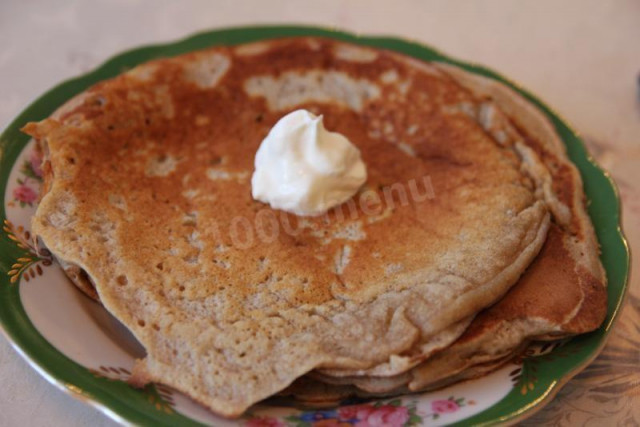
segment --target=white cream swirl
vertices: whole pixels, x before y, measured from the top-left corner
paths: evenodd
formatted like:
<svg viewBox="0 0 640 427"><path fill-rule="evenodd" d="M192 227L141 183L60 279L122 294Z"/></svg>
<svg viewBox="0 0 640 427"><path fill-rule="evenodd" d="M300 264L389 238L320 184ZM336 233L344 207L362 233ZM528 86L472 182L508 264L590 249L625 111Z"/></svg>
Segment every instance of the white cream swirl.
<svg viewBox="0 0 640 427"><path fill-rule="evenodd" d="M262 142L255 156L255 169L252 179L252 195L254 199L267 203L274 209L279 209L301 215L319 215L351 198L366 180L367 176L366 167L361 158L360 152L345 136L325 129L322 116L317 116L305 110L296 110L281 118Z"/></svg>

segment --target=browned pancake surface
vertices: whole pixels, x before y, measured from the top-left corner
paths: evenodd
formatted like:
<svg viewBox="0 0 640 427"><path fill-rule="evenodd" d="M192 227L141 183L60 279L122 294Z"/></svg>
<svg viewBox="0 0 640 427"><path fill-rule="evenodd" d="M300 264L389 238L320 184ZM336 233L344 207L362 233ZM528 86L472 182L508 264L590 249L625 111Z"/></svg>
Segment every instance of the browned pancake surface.
<svg viewBox="0 0 640 427"><path fill-rule="evenodd" d="M536 190L535 173L522 173L522 160L513 149L499 145L460 107L475 101L472 95L445 75L384 52L365 50L363 57L339 53L342 44L315 38L269 42L263 50L219 48L150 63L92 88L78 102L55 118L25 128L48 149L50 188L42 200L33 223L34 231L61 261L80 267L93 281L103 305L130 328L149 354L136 370L137 381L155 380L171 384L222 415L237 416L249 405L276 392L312 368L368 369L402 355L498 299L515 281L543 244L549 216ZM361 151L370 176L351 206L322 217L302 218L275 211L251 199L250 182L254 154L267 132L280 117L295 108L306 108L324 116L326 128L346 135ZM408 194L411 180L422 186L427 176L435 196L420 201ZM262 221L291 224L295 232L260 236ZM363 212L358 198L367 190L382 200L375 214Z"/></svg>
<svg viewBox="0 0 640 427"><path fill-rule="evenodd" d="M342 395L379 393L386 394L440 387L477 372L477 366L497 366L507 361L531 339L552 339L592 331L600 325L606 316L606 276L598 259L599 249L591 223L586 211L580 176L576 168L568 159L563 145L550 123L536 108L502 84L467 73L457 68L446 66L445 69L478 95L481 102L470 110L484 129L502 144L518 146L521 152L538 157L548 170L543 179L544 196L554 215L553 222L543 249L518 282L499 302L479 314L457 341L417 367L401 374L385 378L373 375L354 376L343 371L325 371L313 374L315 378L336 385L330 392L335 394L340 386ZM303 400L333 396L326 389L309 382L309 390L295 394ZM502 110L495 110L496 102Z"/></svg>

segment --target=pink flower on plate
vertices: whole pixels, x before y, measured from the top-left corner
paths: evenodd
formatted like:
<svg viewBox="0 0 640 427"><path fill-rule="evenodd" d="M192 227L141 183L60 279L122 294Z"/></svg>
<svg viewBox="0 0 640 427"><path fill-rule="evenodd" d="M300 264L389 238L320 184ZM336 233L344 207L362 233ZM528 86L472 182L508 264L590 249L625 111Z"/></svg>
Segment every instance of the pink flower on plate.
<svg viewBox="0 0 640 427"><path fill-rule="evenodd" d="M35 190L23 183L14 189L13 194L14 199L22 203L30 204L36 200L38 196Z"/></svg>
<svg viewBox="0 0 640 427"><path fill-rule="evenodd" d="M42 177L43 173L42 168L42 158L41 153L37 150L33 150L30 154L29 160L33 173L38 177Z"/></svg>
<svg viewBox="0 0 640 427"><path fill-rule="evenodd" d="M378 407L374 407L370 405L359 405L355 406L345 407L339 410L339 415L342 420L357 420L354 426L361 427L402 427L408 421L410 416L408 408L401 406L383 405Z"/></svg>
<svg viewBox="0 0 640 427"><path fill-rule="evenodd" d="M374 410L373 406L369 405L354 405L342 407L338 409L338 415L340 420L359 420L366 419L370 413Z"/></svg>
<svg viewBox="0 0 640 427"><path fill-rule="evenodd" d="M456 412L460 407L458 403L453 400L436 400L431 403L431 408L434 413L439 414L449 413Z"/></svg>

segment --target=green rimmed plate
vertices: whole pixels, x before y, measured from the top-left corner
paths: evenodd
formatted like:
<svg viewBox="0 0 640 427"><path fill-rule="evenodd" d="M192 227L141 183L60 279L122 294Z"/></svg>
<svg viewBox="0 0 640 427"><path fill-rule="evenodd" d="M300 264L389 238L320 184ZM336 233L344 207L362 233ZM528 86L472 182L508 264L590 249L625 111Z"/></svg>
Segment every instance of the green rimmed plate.
<svg viewBox="0 0 640 427"><path fill-rule="evenodd" d="M386 417L391 424L452 423L477 424L513 421L531 414L551 399L561 386L594 358L602 347L619 310L625 292L628 269L628 251L620 229L619 202L616 191L610 179L588 156L580 139L559 117L534 97L499 75L485 68L451 59L429 47L393 38L356 36L342 32L315 28L278 26L228 29L200 34L176 43L146 47L130 51L113 58L91 73L66 82L46 93L17 117L0 138L0 183L5 198L2 206L3 232L0 241L0 267L4 274L0 278L0 320L8 338L25 358L52 383L92 404L117 420L139 424L168 425L205 423L219 425L233 424L310 426L345 419L344 408L322 411L305 411L292 408L258 405L241 420L233 422L217 418L179 393L163 386L151 386L137 391L125 384L134 359L142 355L142 350L128 333L98 305L87 299L72 286L48 256L37 256L30 245L29 225L40 180L38 161L31 142L18 129L27 122L45 118L64 102L93 84L153 58L176 55L214 45L242 43L276 37L308 35L329 37L360 44L395 50L423 60L447 62L510 85L534 103L547 115L566 144L569 155L581 171L590 205L589 211L602 247L602 261L607 271L609 286L609 303L607 319L598 331L572 339L562 344L532 350L529 357L518 363L511 363L492 374L477 380L455 385L444 390L365 404L367 416Z"/></svg>

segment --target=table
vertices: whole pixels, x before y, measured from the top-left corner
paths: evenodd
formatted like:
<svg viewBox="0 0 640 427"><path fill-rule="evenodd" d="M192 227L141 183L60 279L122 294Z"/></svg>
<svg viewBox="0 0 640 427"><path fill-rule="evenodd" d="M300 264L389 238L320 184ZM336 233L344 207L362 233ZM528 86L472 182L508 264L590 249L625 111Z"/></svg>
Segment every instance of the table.
<svg viewBox="0 0 640 427"><path fill-rule="evenodd" d="M90 70L115 53L143 44L175 40L201 30L254 23L295 23L337 27L361 33L395 35L428 43L451 55L487 65L506 74L540 96L581 132L595 157L617 180L623 202L625 232L632 247L640 245L640 92L637 84L640 70L640 2L629 0L610 2L575 0L560 2L548 0L517 1L497 0L479 2L332 0L309 2L282 0L213 1L127 0L64 1L44 0L22 1L0 1L0 125L2 129L31 101L58 82ZM593 364L564 387L554 401L523 425L638 425L640 418L640 283L632 273L628 302L605 350ZM3 387L0 402L0 425L58 426L110 426L115 424L101 413L53 388L24 362L4 339L0 339L0 376Z"/></svg>

